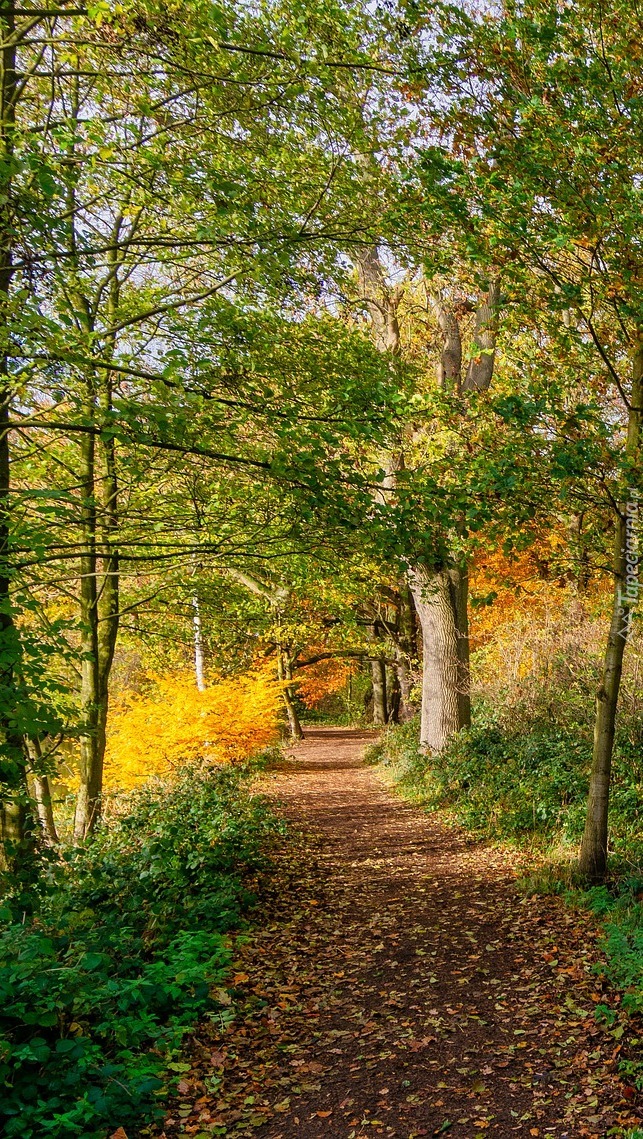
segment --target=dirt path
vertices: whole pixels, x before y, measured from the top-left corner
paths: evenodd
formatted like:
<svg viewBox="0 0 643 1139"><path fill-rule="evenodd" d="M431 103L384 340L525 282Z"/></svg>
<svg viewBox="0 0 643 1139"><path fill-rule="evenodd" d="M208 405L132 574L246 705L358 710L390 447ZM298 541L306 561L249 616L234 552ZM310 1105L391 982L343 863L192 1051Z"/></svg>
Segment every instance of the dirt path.
<svg viewBox="0 0 643 1139"><path fill-rule="evenodd" d="M264 1139L365 1139L377 1135L407 1139L444 1134L469 1139L487 1136L605 1136L610 1128L635 1127L641 1117L633 1103L633 1092L615 1074L621 1044L594 1022L594 1005L604 997L591 965L598 957L589 917L568 912L558 899L525 898L517 892L509 857L468 841L390 793L373 770L360 764L367 733L335 729L313 730L280 771L268 777L266 790L281 801L281 810L312 837L288 852L259 927L241 949L233 996L239 1007L233 1025L207 1024L193 1041L191 1071L184 1074L165 1134L260 1136Z"/></svg>

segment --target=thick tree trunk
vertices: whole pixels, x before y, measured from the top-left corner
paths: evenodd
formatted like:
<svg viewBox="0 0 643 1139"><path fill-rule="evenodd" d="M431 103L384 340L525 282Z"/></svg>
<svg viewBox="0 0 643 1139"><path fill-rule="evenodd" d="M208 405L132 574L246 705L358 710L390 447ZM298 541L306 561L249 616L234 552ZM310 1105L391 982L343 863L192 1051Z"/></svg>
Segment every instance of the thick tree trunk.
<svg viewBox="0 0 643 1139"><path fill-rule="evenodd" d="M441 752L451 735L471 723L468 612L468 573L465 565L430 574L418 567L410 572L410 582L417 612L422 626L423 654L423 683L421 743L432 751ZM464 379L460 378L461 357L459 353L453 313L437 303L436 308L445 339L440 374L451 383L461 387L463 393L487 391L493 378L500 292L498 279L493 279L477 306L471 356Z"/></svg>
<svg viewBox="0 0 643 1139"><path fill-rule="evenodd" d="M440 360L437 367L437 379L440 387L445 391L459 394L461 386L462 345L459 320L453 309L440 298L434 298L432 302L435 315L443 336L443 342Z"/></svg>
<svg viewBox="0 0 643 1139"><path fill-rule="evenodd" d="M421 624L423 639L423 673L421 727L420 740L422 746L435 753L441 752L449 740L463 725L461 717L466 703L460 690L463 667L459 645L456 605L456 590L449 570L431 572L421 567L411 570L410 579L414 602Z"/></svg>
<svg viewBox="0 0 643 1139"><path fill-rule="evenodd" d="M16 795L10 798L5 796L0 813L0 870L15 872L23 862L27 847L31 849L28 839L28 825L30 817L26 803Z"/></svg>
<svg viewBox="0 0 643 1139"><path fill-rule="evenodd" d="M638 521L640 514L638 491L633 487L628 493L624 490L619 506L616 528L614 554L614 590L611 620L601 683L596 700L593 755L586 821L579 857L579 870L583 877L594 882L603 880L607 869L608 821L612 758L624 651L630 634L632 613L639 597L639 546ZM636 472L640 459L640 430L643 401L643 341L634 356L626 452L629 469Z"/></svg>

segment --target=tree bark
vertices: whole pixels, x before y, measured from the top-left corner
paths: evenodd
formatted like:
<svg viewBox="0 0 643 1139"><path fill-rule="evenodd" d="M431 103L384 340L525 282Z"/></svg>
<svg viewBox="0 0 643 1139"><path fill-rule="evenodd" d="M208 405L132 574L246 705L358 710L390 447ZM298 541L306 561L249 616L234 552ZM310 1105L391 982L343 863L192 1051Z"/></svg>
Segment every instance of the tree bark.
<svg viewBox="0 0 643 1139"><path fill-rule="evenodd" d="M421 567L414 567L410 574L411 589L422 628L423 652L423 683L421 729L421 744L435 752L441 752L452 734L471 723L468 612L468 572L465 564L431 574ZM477 305L472 353L462 385L462 392L487 391L493 376L500 290L498 279L493 279Z"/></svg>
<svg viewBox="0 0 643 1139"><path fill-rule="evenodd" d="M611 622L604 660L602 679L596 699L593 754L586 820L579 858L579 872L589 881L598 882L604 879L607 866L609 801L612 760L620 686L625 648L630 635L632 612L638 601L639 585L639 568L637 523L639 515L639 493L632 488L629 494L623 486L617 514L613 566L614 587ZM643 338L634 353L626 450L626 462L629 471L636 471L640 463L640 431L643 402Z"/></svg>
<svg viewBox="0 0 643 1139"><path fill-rule="evenodd" d="M402 701L401 683L397 664L393 664L387 671L387 702L388 708L387 723L398 724L400 721L401 699Z"/></svg>
<svg viewBox="0 0 643 1139"><path fill-rule="evenodd" d="M428 748L439 753L453 733L471 723L467 600L468 596L468 578L465 566L432 574L420 565L409 569L409 583L422 631L423 658L421 743ZM438 377L440 385L457 393L487 391L493 378L500 294L499 279L494 276L477 304L472 349L466 375L462 379L462 342L457 310L440 296L431 300L443 338ZM376 248L370 248L361 254L359 260L360 279L372 322L375 342L380 351L396 355L400 353L400 333L397 313L401 294L388 288ZM374 702L376 681L373 673Z"/></svg>
<svg viewBox="0 0 643 1139"><path fill-rule="evenodd" d="M468 611L468 567L463 564L449 569L449 575L452 591L458 664L457 684L459 729L471 726L470 667L470 653Z"/></svg>
<svg viewBox="0 0 643 1139"><path fill-rule="evenodd" d="M293 678L292 671L292 665L289 655L279 646L277 652L278 676L283 685L282 693L292 742L298 742L303 739L304 735L294 701L294 689L292 683Z"/></svg>
<svg viewBox="0 0 643 1139"><path fill-rule="evenodd" d="M476 312L472 351L462 388L464 392L487 391L490 386L494 371L500 291L499 279L491 280L487 293L480 299Z"/></svg>
<svg viewBox="0 0 643 1139"><path fill-rule="evenodd" d="M93 832L100 818L102 808L103 776L109 697L109 684L119 627L120 583L118 484L115 440L107 431L104 437L88 433L81 443L81 523L82 545L80 572L80 609L83 628L81 674L81 706L85 729L80 739L80 783L74 819L74 839L80 843ZM110 427L113 402L112 376L108 370L97 369L86 376L85 413L88 424ZM115 249L107 256L111 272L107 315L110 326L114 324L120 301L119 255L117 244L123 220L120 214L115 220L113 234ZM79 327L90 335L94 332L91 306L79 287L73 295ZM70 247L75 251L73 188L70 192ZM115 338L110 334L104 355L111 356L115 348Z"/></svg>
<svg viewBox="0 0 643 1139"><path fill-rule="evenodd" d="M13 223L11 197L12 185L13 137L17 93L14 4L5 2L0 5L0 244L0 731L2 736L0 755L0 864L7 869L15 869L31 849L29 796L26 771L27 758L23 740L16 726L16 672L20 658L20 642L12 614L10 544L10 445L9 430L11 391L9 380L11 305L10 294L13 271Z"/></svg>
<svg viewBox="0 0 643 1139"><path fill-rule="evenodd" d="M55 823L50 781L48 776L34 774L33 778L34 786L34 795L38 817L44 839L49 846L58 845L59 839Z"/></svg>
<svg viewBox="0 0 643 1139"><path fill-rule="evenodd" d="M443 342L441 354L437 369L437 377L439 385L443 390L459 394L461 386L462 345L459 321L456 314L451 307L443 303L442 299L434 298L432 302L434 311L438 324L443 335Z"/></svg>
<svg viewBox="0 0 643 1139"><path fill-rule="evenodd" d="M462 704L458 687L461 674L461 661L459 656L455 589L448 570L432 572L418 566L409 573L414 602L420 620L423 638L422 701L420 743L423 747L435 753L441 752L451 736L463 726L461 722Z"/></svg>
<svg viewBox="0 0 643 1139"><path fill-rule="evenodd" d="M385 725L387 721L386 669L385 663L381 660L371 660L371 670L373 697L373 723L376 725Z"/></svg>
<svg viewBox="0 0 643 1139"><path fill-rule="evenodd" d="M419 658L416 628L416 616L411 592L408 581L402 580L399 587L399 642L396 648L396 669L400 690L399 720L409 720L413 714L410 702L410 696L413 685L412 667L417 665Z"/></svg>
<svg viewBox="0 0 643 1139"><path fill-rule="evenodd" d="M365 303L371 317L374 334L377 347L381 352L398 356L400 348L400 330L397 312L402 293L397 289L389 289L383 273L377 249L373 247L364 247L357 257L359 277Z"/></svg>
<svg viewBox="0 0 643 1139"><path fill-rule="evenodd" d="M101 812L102 780L102 763L101 736L104 740L104 721L107 712L101 717L98 632L98 615L95 478L95 436L89 432L82 437L80 445L81 465L81 530L83 547L80 560L80 613L82 626L81 647L81 688L80 697L84 728L80 737L79 785L74 820L74 837L77 842L82 842L95 827ZM92 381L87 380L86 413L91 423L94 418L94 391Z"/></svg>
<svg viewBox="0 0 643 1139"><path fill-rule="evenodd" d="M204 655L200 607L198 595L195 593L192 600L193 610L194 658L195 676L198 691L205 691L205 686Z"/></svg>

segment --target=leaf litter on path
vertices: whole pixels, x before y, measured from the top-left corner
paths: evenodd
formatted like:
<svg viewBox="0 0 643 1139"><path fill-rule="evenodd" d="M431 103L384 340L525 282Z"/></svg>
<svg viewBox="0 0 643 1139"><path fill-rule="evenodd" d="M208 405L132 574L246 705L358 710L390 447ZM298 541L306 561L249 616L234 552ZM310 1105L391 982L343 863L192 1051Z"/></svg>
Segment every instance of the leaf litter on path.
<svg viewBox="0 0 643 1139"><path fill-rule="evenodd" d="M367 734L353 729L314 729L263 787L293 824L290 839L277 854L277 869L267 886L255 929L241 941L228 996L233 1004L201 1025L186 1046L185 1069L162 1131L148 1131L164 1138L261 1135L262 1139L413 1139L439 1135L476 1139L493 1136L529 1136L556 1139L602 1137L642 1125L640 1096L617 1077L623 1041L595 1021L594 1007L607 999L593 966L598 958L595 923L589 914L569 911L558 897L522 897L510 854L477 843L389 793L374 770L360 763Z"/></svg>

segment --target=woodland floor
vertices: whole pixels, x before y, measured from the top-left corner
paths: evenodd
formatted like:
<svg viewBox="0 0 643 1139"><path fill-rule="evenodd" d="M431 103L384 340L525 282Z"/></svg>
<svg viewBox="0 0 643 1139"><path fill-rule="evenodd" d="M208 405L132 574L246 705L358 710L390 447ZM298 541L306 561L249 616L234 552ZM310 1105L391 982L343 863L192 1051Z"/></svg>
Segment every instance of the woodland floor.
<svg viewBox="0 0 643 1139"><path fill-rule="evenodd" d="M256 927L239 950L232 995L237 1017L227 1026L212 1020L198 1030L186 1053L191 1069L184 1072L165 1124L165 1136L260 1135L261 1139L368 1139L377 1135L401 1139L446 1134L463 1139L491 1136L603 1136L641 1125L637 1096L615 1073L625 1043L595 1023L594 1006L607 998L592 966L600 957L593 920L554 897L526 897L518 891L512 854L476 843L396 797L360 758L369 732L315 728L280 769L266 778L263 786L300 833L285 845Z"/></svg>

